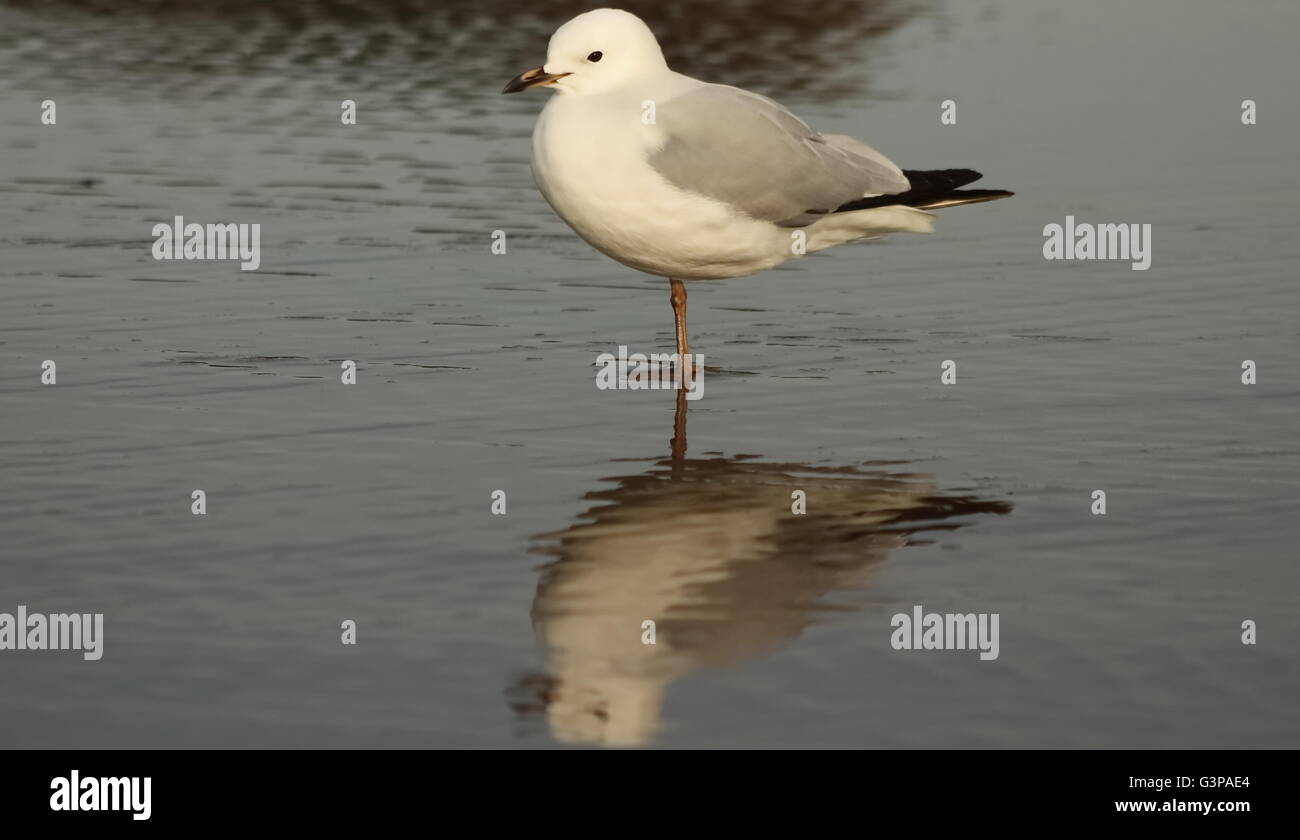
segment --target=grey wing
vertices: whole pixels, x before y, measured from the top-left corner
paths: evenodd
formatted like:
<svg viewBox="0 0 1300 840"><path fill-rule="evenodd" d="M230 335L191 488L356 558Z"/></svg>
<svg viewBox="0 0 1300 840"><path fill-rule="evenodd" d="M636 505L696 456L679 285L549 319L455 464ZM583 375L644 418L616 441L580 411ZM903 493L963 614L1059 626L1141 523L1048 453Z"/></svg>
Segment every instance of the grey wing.
<svg viewBox="0 0 1300 840"><path fill-rule="evenodd" d="M845 203L866 196L888 195L908 191L910 184L899 168L878 152L860 142L844 136L819 134L776 102L746 91L721 85L706 85L656 106L656 122L664 133L665 143L648 158L653 168L675 186L725 203L753 217L787 227L805 227Z"/></svg>

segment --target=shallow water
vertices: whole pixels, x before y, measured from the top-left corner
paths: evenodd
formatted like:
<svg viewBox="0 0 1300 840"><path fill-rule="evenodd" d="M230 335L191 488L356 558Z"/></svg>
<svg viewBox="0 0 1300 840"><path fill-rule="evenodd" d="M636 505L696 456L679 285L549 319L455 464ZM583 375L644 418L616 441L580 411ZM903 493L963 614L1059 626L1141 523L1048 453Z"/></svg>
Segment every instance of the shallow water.
<svg viewBox="0 0 1300 840"><path fill-rule="evenodd" d="M1295 496L1300 488L1295 430L1300 178L1294 159L1295 4L1258 3L1246 13L1213 3L818 3L816 16L771 3L640 5L678 69L774 95L822 130L860 136L908 168L975 167L1015 199L942 212L936 234L844 247L759 277L690 286L692 348L706 355L705 396L683 409L670 392L598 392L592 362L621 343L646 353L673 342L666 284L597 256L552 215L530 181L527 137L544 95L498 97L505 80L542 60L548 31L584 7L573 3L231 3L219 7L86 1L0 3L0 608L105 613L105 656L0 651L0 744L7 746L549 746L566 743L768 746L1300 746ZM262 266L152 260L152 225L180 213L190 220L262 223ZM1000 656L892 650L890 618L919 604L928 610L1000 614ZM1153 265L1044 261L1042 229L1065 218L1153 225ZM340 125L338 102L357 100L359 125ZM1240 123L1241 99L1259 102L1258 125ZM342 359L358 361L357 385L338 383ZM340 645L341 620L358 622L358 645ZM192 489L207 491L207 516L190 515ZM492 490L507 491L508 515L489 514ZM44 98L57 100L57 126L39 124ZM1241 360L1257 361L1258 385L1240 384ZM807 491L808 516L789 513L793 489ZM658 621L658 645L639 643L645 618ZM40 385L42 360L58 362L57 385ZM957 102L957 125L939 124L942 100ZM1259 644L1240 644L1245 619L1258 622ZM1106 516L1090 514L1094 489L1108 492ZM957 385L940 384L942 361L957 362ZM508 254L489 253L496 229L508 232Z"/></svg>

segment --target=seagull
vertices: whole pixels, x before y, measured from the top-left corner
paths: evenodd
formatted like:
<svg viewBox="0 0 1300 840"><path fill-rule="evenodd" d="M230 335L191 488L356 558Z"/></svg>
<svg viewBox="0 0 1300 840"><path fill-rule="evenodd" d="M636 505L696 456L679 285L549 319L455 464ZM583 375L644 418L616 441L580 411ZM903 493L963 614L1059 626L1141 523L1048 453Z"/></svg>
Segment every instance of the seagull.
<svg viewBox="0 0 1300 840"><path fill-rule="evenodd" d="M685 364L689 353L684 281L748 276L804 255L847 242L878 238L891 232L933 232L933 209L1005 198L1013 192L961 188L983 176L970 169L903 170L870 146L848 136L819 133L772 99L735 87L704 82L670 70L654 33L639 17L619 9L598 9L579 15L561 26L550 39L545 64L521 73L504 86L503 94L544 87L556 92L539 115L532 137L531 166L538 189L557 214L590 246L624 265L669 280L678 355Z"/></svg>

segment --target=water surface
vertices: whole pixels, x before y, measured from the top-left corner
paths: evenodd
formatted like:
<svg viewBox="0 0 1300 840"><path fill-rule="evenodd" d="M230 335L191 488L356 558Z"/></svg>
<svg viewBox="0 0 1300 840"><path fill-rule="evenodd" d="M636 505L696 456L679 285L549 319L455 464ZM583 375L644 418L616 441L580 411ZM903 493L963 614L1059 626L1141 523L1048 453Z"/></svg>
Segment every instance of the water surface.
<svg viewBox="0 0 1300 840"><path fill-rule="evenodd" d="M1297 172L1293 4L847 2L800 9L766 2L638 4L680 70L774 95L822 130L860 136L908 168L975 167L1015 199L943 212L936 235L841 248L755 278L690 285L692 348L707 355L706 395L683 412L670 392L598 392L593 359L623 343L645 353L673 343L666 284L596 255L549 212L528 174L528 135L544 95L499 97L509 77L542 61L548 32L585 6L572 3L164 3L63 1L0 3L0 609L105 612L104 660L63 653L0 654L0 744L7 746L550 746L575 742L675 746L1298 746L1297 495ZM1043 226L1065 218L1153 224L1153 267L1042 260ZM262 224L263 265L153 261L151 228L174 217ZM1000 613L1001 656L892 650L890 616L920 603L928 610ZM1259 125L1240 124L1241 99L1259 102ZM357 101L359 125L340 125L340 100ZM341 620L358 622L358 645L339 644ZM640 644L643 619L658 620L659 644ZM208 515L190 515L192 489L207 491ZM1259 364L1258 385L1239 383L1243 358ZM58 362L58 385L40 385L42 360ZM358 362L357 385L338 383L343 359ZM790 514L792 490L807 491L808 516ZM1240 644L1244 619L1258 622L1259 645ZM39 124L45 98L57 100L57 126ZM507 491L508 515L489 514L494 489ZM490 254L492 231L507 231L508 254ZM1093 490L1108 492L1107 515L1090 514ZM939 124L944 99L957 102L957 125ZM940 384L942 361L958 363L957 385Z"/></svg>

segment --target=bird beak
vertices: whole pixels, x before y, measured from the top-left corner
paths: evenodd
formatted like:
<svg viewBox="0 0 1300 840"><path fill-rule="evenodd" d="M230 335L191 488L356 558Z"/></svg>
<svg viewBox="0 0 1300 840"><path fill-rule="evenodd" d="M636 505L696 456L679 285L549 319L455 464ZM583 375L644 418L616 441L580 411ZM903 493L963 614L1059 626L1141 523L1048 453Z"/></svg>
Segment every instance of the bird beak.
<svg viewBox="0 0 1300 840"><path fill-rule="evenodd" d="M570 74L566 73L547 73L543 67L536 67L520 74L511 80L502 90L503 94L515 93L532 87L548 85Z"/></svg>

